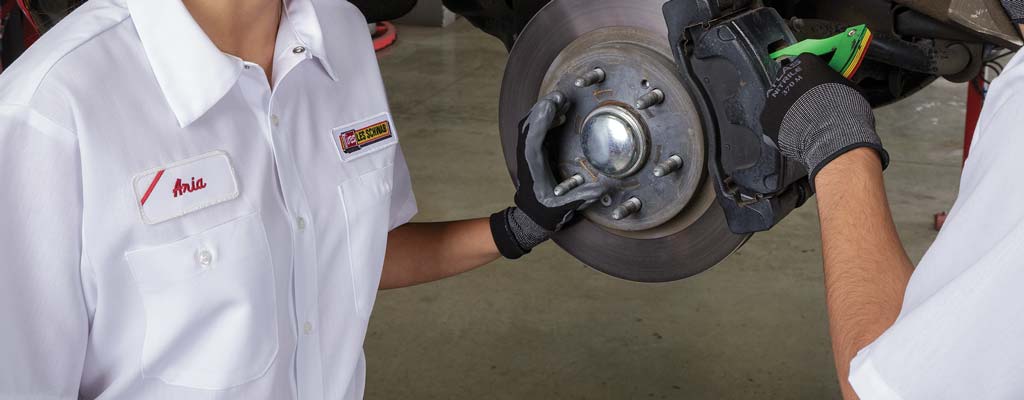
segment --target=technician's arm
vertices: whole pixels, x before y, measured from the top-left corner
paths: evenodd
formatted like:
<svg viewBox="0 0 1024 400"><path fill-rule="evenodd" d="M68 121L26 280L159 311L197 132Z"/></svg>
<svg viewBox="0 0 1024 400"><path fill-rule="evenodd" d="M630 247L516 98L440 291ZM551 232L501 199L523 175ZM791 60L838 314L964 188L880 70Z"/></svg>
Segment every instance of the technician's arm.
<svg viewBox="0 0 1024 400"><path fill-rule="evenodd" d="M785 157L802 164L809 172L817 193L822 234L826 291L834 356L841 387L845 398L855 400L856 396L848 381L850 363L858 351L871 343L893 324L900 311L904 293L913 269L896 232L885 195L882 172L889 159L875 131L873 111L865 98L844 78L830 69L825 62L813 56L806 55L799 58L784 70L768 95L763 121L766 131L776 135L775 140Z"/></svg>
<svg viewBox="0 0 1024 400"><path fill-rule="evenodd" d="M380 285L381 290L406 287L438 280L466 272L496 260L500 255L493 239L488 218L462 221L437 223L412 223L404 225L394 230L389 234L386 255Z"/></svg>
<svg viewBox="0 0 1024 400"><path fill-rule="evenodd" d="M834 358L845 400L857 398L848 380L850 363L858 351L870 344L892 325L901 310L904 293L914 268L899 239L891 215L884 188L881 165L877 151L861 148L840 156L823 168L816 178L817 197L822 235L826 292Z"/></svg>
<svg viewBox="0 0 1024 400"><path fill-rule="evenodd" d="M592 203L604 193L606 188L602 182L578 182L579 186L564 193L555 194L556 181L543 146L544 140L568 107L565 96L555 91L540 100L521 123L517 152L519 186L515 196L515 206L494 214L490 218L456 222L408 224L390 232L380 289L404 287L437 280L471 270L495 260L499 255L511 259L522 257L572 221L576 211Z"/></svg>

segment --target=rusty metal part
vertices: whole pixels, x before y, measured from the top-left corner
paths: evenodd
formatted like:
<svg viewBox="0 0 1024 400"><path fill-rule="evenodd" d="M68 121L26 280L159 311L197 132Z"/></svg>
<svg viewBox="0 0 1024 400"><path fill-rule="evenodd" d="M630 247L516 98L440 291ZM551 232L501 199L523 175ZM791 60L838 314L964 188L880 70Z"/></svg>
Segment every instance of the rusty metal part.
<svg viewBox="0 0 1024 400"><path fill-rule="evenodd" d="M631 197L625 202L614 209L612 213L612 218L618 220L624 219L641 210L643 205L641 201L635 197Z"/></svg>
<svg viewBox="0 0 1024 400"><path fill-rule="evenodd" d="M595 69L586 72L579 78L573 84L578 88L584 88L589 87L602 82L606 79L606 73L600 68L593 68Z"/></svg>
<svg viewBox="0 0 1024 400"><path fill-rule="evenodd" d="M655 166L653 173L655 177L663 177L673 173L678 170L683 166L684 162L680 156L673 154L668 158L664 161Z"/></svg>
<svg viewBox="0 0 1024 400"><path fill-rule="evenodd" d="M640 96L634 103L634 107L639 110L646 110L646 109L654 106L659 105L665 100L665 96L664 92L659 89L654 89L647 93Z"/></svg>

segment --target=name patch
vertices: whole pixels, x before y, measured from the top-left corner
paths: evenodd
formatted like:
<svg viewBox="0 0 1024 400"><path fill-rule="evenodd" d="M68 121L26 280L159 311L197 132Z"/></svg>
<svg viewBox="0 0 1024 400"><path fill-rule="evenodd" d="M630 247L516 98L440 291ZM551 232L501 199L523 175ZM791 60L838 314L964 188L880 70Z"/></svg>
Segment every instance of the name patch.
<svg viewBox="0 0 1024 400"><path fill-rule="evenodd" d="M227 154L222 151L215 151L153 169L136 175L132 182L136 200L142 221L147 224L156 224L179 217L224 202L237 198L239 194L235 172Z"/></svg>
<svg viewBox="0 0 1024 400"><path fill-rule="evenodd" d="M389 113L383 113L368 119L344 126L332 129L332 139L338 147L340 156L343 161L349 161L365 154L389 147L397 142L397 137L393 129L393 125Z"/></svg>

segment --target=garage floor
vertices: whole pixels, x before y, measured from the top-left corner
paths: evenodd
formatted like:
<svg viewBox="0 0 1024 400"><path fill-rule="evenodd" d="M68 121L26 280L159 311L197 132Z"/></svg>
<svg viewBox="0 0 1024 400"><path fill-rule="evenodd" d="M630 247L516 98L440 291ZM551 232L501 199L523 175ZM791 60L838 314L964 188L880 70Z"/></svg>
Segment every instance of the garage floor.
<svg viewBox="0 0 1024 400"><path fill-rule="evenodd" d="M773 231L755 236L739 253L699 277L671 284L647 285L618 280L589 269L549 243L518 263L503 261L443 282L380 294L366 341L369 399L816 399L839 398L830 351L824 302L817 218L813 203L795 212ZM379 55L403 148L409 162L420 207L419 222L483 217L510 204L513 191L501 157L497 126L497 103L506 52L498 41L462 21L447 30L400 26L400 43ZM950 208L958 185L965 86L940 81L912 99L878 111L879 130L894 160L886 175L898 227L913 259L919 259L934 238L932 214Z"/></svg>

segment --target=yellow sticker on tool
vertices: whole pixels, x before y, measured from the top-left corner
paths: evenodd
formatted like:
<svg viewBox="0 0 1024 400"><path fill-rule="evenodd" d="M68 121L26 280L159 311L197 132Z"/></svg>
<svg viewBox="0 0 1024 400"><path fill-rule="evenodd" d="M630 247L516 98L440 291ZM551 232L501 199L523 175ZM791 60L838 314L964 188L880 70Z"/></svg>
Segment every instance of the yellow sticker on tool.
<svg viewBox="0 0 1024 400"><path fill-rule="evenodd" d="M865 28L864 36L858 44L851 59L849 64L840 72L846 79L851 79L860 67L866 57L868 48L869 48L873 40L873 35L871 31Z"/></svg>

